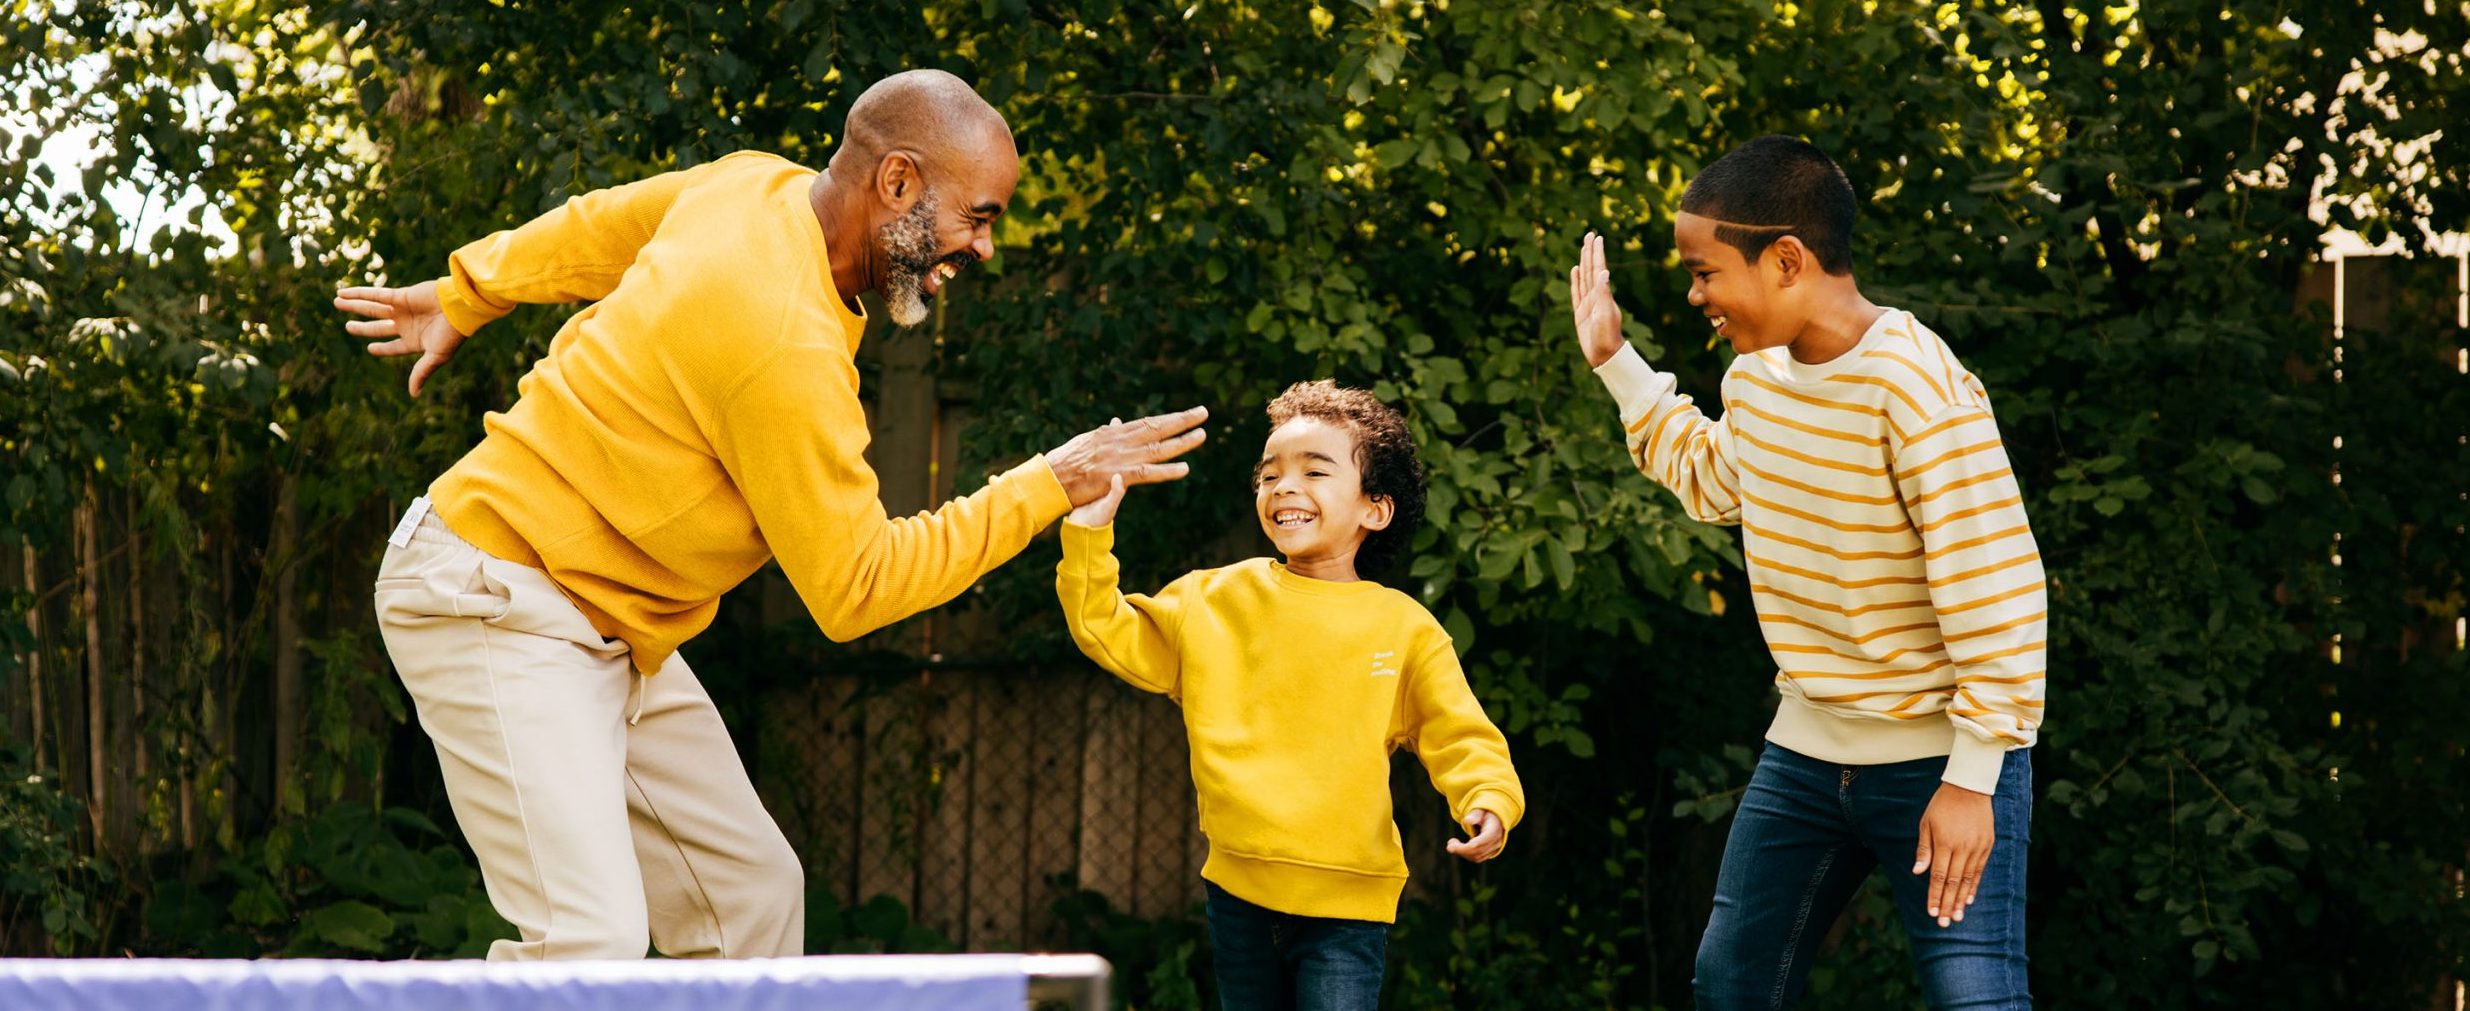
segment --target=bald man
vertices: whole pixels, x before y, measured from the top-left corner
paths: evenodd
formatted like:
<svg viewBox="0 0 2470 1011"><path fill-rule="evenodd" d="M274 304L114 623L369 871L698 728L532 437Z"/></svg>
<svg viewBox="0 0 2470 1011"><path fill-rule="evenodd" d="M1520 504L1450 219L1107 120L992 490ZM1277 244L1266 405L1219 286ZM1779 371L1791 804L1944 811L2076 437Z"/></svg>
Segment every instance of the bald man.
<svg viewBox="0 0 2470 1011"><path fill-rule="evenodd" d="M335 301L376 355L414 355L412 395L467 335L523 303L593 302L566 322L504 413L486 416L484 439L415 501L391 537L374 590L383 639L438 753L455 818L476 852L492 902L521 935L492 945L491 959L643 958L648 944L668 956L786 956L802 954L804 876L797 857L761 804L716 709L677 648L709 625L721 595L776 557L824 633L842 642L951 599L1072 508L1106 494L1115 476L1132 485L1182 477L1178 456L1201 443L1203 410L1106 425L1028 461L929 514L888 519L863 452L868 442L853 358L867 320L856 296L875 290L895 324L916 324L956 272L992 254L991 227L1014 193L1018 157L1004 119L954 76L920 70L887 78L861 95L824 173L752 152L580 197L528 223L457 249L446 277L405 288L346 288Z"/></svg>

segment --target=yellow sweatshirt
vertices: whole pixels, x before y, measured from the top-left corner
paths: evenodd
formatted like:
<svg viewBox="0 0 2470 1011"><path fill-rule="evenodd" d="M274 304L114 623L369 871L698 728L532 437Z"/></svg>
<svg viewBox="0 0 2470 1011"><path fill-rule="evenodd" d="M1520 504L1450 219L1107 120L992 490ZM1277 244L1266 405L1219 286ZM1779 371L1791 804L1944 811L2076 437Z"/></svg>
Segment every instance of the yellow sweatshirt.
<svg viewBox="0 0 2470 1011"><path fill-rule="evenodd" d="M741 153L695 168L577 197L535 220L456 250L438 292L448 321L466 335L522 304L598 300L565 323L507 411L486 416L484 440L433 484L428 494L452 529L488 554L544 569L604 635L629 644L636 669L655 673L680 644L710 624L720 596L776 556L824 633L842 642L953 598L1069 509L1067 496L1042 458L1035 458L930 514L888 519L864 453L869 440L853 357L866 321L834 287L821 228L807 197L815 172L770 155Z"/></svg>
<svg viewBox="0 0 2470 1011"><path fill-rule="evenodd" d="M1710 419L1628 346L1596 370L1618 403L1633 460L1644 473L1669 487L1696 520L1741 526L1751 592L1776 668L1782 700L1766 739L1822 761L1872 765L1947 755L1943 781L1984 794L1994 792L2007 751L2035 744L2046 707L2047 602L2042 564L1985 390L1940 338L1906 312L1888 309L1853 348L1830 362L1808 366L1780 347L1737 357L1722 380L1723 414Z"/></svg>
<svg viewBox="0 0 2470 1011"><path fill-rule="evenodd" d="M1414 598L1372 582L1337 583L1304 577L1265 557L1186 574L1154 596L1121 594L1111 528L1064 523L1057 586L1074 640L1091 659L1136 687L1173 697L1183 707L1201 826L1211 846L1202 877L1255 905L1297 915L1393 923L1407 874L1389 794L1389 756L1401 745L1411 746L1460 822L1477 808L1494 812L1507 831L1523 817L1524 796L1504 739L1473 697L1448 634Z"/></svg>

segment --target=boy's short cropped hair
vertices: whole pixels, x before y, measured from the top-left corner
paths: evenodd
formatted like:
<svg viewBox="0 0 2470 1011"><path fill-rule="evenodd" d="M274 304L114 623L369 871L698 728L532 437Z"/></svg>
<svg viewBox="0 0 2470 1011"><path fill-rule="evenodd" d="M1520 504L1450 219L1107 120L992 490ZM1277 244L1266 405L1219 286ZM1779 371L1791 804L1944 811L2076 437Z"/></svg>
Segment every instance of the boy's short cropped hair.
<svg viewBox="0 0 2470 1011"><path fill-rule="evenodd" d="M1369 532L1357 556L1357 571L1367 577L1385 573L1405 554L1422 520L1425 506L1425 477L1416 446L1402 415L1365 390L1341 387L1329 379L1294 384L1270 402L1267 411L1273 430L1298 417L1311 417L1347 430L1355 436L1354 460L1362 475L1362 492L1369 498L1389 497L1393 504L1393 517L1386 528Z"/></svg>
<svg viewBox="0 0 2470 1011"><path fill-rule="evenodd" d="M1796 236L1813 254L1824 272L1839 276L1851 273L1856 200L1848 179L1832 159L1807 141L1783 135L1767 135L1744 143L1704 168L1686 188L1678 210L1717 221L1716 238L1741 251L1745 259L1755 262L1768 246L1786 234Z"/></svg>

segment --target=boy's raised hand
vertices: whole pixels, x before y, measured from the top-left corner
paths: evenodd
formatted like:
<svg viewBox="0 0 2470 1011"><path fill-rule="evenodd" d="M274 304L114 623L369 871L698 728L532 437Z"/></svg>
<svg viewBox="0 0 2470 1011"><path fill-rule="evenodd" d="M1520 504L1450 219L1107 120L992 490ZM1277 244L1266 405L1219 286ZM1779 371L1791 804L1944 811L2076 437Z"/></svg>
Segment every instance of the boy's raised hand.
<svg viewBox="0 0 2470 1011"><path fill-rule="evenodd" d="M1995 821L1991 796L1943 782L1925 812L1920 825L1914 874L1929 873L1927 911L1943 928L1963 919L1964 910L1974 901L1982 871L1995 841Z"/></svg>
<svg viewBox="0 0 2470 1011"><path fill-rule="evenodd" d="M1600 235L1590 232L1582 239L1578 264L1571 269L1571 302L1580 347L1591 368L1602 366L1626 344L1621 332L1622 315L1613 297L1603 251L1603 241Z"/></svg>
<svg viewBox="0 0 2470 1011"><path fill-rule="evenodd" d="M1111 523L1127 491L1121 474L1110 475L1110 486L1107 492L1091 502L1072 509L1067 518L1074 524L1087 527L1102 527Z"/></svg>
<svg viewBox="0 0 2470 1011"><path fill-rule="evenodd" d="M1449 839L1445 848L1451 854L1476 863L1485 862L1499 855L1505 847L1505 832L1498 817L1489 810L1477 809L1468 813L1464 821L1471 837L1465 840Z"/></svg>

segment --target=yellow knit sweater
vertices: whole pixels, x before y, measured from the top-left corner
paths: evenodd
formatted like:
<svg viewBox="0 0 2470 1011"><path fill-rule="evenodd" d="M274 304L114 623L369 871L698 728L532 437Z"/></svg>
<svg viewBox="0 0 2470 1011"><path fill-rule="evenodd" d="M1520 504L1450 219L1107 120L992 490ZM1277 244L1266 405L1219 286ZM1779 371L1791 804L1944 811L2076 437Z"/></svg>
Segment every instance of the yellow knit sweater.
<svg viewBox="0 0 2470 1011"><path fill-rule="evenodd" d="M1169 695L1183 706L1201 825L1211 849L1201 875L1240 899L1295 915L1392 922L1407 875L1388 788L1390 754L1401 745L1412 748L1460 821L1477 808L1494 812L1507 831L1523 817L1524 796L1504 739L1473 696L1446 631L1414 598L1371 582L1338 583L1303 577L1266 558L1185 574L1154 596L1121 594L1111 528L1065 523L1057 586L1072 634L1087 656L1136 687Z"/></svg>
<svg viewBox="0 0 2470 1011"><path fill-rule="evenodd" d="M929 514L888 519L864 453L869 440L853 357L866 321L833 285L822 230L807 197L816 173L771 155L736 154L710 164L580 196L532 221L455 251L439 294L449 322L466 334L522 304L598 300L569 319L521 385L515 405L485 418L485 439L432 485L429 498L456 532L489 554L545 569L603 635L626 642L638 670L650 672L712 620L720 596L776 556L825 634L844 641L953 598L1070 508L1064 490L1040 457Z"/></svg>

